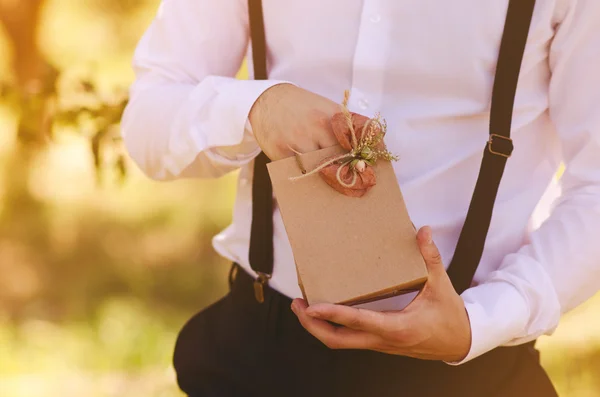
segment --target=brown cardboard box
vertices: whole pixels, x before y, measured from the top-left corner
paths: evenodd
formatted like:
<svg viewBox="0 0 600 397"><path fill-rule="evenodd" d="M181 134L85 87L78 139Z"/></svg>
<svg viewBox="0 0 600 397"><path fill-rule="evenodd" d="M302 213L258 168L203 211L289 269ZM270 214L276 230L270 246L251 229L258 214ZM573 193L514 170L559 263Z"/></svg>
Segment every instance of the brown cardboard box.
<svg viewBox="0 0 600 397"><path fill-rule="evenodd" d="M415 290L422 286L427 278L427 271L416 241L416 232L409 217L391 162L381 160L374 165L377 183L365 196L358 198L346 196L331 188L318 173L292 182L289 178L300 175L301 171L296 158L291 157L270 163L268 168L274 191L291 245L303 294L310 304L323 302L352 305L372 301ZM322 160L344 152L343 148L336 146L300 155L300 159L304 167L309 170L314 169Z"/></svg>

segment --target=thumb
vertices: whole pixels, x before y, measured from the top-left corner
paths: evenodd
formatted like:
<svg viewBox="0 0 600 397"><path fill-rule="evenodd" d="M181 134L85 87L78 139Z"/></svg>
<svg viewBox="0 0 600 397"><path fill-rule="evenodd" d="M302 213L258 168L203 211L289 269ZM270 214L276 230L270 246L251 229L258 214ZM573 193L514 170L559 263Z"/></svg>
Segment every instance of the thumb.
<svg viewBox="0 0 600 397"><path fill-rule="evenodd" d="M420 250L426 264L428 271L432 276L435 275L445 274L445 268L439 251L432 238L432 229L428 226L424 226L417 232L417 239Z"/></svg>

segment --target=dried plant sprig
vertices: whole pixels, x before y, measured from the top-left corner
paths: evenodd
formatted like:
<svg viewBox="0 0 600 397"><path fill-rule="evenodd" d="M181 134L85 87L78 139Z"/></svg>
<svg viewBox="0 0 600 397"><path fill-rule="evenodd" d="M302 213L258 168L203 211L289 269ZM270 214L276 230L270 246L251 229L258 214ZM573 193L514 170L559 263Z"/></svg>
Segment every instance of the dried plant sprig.
<svg viewBox="0 0 600 397"><path fill-rule="evenodd" d="M348 104L350 96L349 90L345 90L341 108L342 113L344 116L348 126L351 133L352 141L352 148L356 148L358 144L353 124L351 115L348 108Z"/></svg>

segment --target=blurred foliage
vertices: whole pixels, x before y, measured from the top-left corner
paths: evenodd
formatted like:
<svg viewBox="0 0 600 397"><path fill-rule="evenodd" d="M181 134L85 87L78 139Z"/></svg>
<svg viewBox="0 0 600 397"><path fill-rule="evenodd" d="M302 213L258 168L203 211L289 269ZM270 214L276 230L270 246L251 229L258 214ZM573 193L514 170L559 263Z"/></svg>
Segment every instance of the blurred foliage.
<svg viewBox="0 0 600 397"><path fill-rule="evenodd" d="M141 396L172 397L181 395L176 389L170 358L178 329L195 312L225 292L228 264L214 253L209 240L229 222L235 187L235 174L211 181L188 180L161 184L150 181L126 160L119 134L119 120L127 100L127 88L133 77L129 64L133 47L155 13L159 0L0 0L0 393L1 397ZM570 314L553 337L540 340L544 364L564 397L585 397L600 396L600 320L597 315L599 297Z"/></svg>
<svg viewBox="0 0 600 397"><path fill-rule="evenodd" d="M179 396L170 364L176 334L188 317L225 292L227 263L213 252L210 239L229 222L234 189L233 176L216 181L180 181L167 186L146 180L126 159L117 127L127 100L127 89L133 77L129 66L132 49L156 9L158 1L80 0L0 0L0 393L1 397L60 396Z"/></svg>
<svg viewBox="0 0 600 397"><path fill-rule="evenodd" d="M125 154L120 136L119 125L122 115L127 103L125 95L103 98L93 81L78 81L74 91L67 94L69 98L77 98L76 105L61 110L53 115L53 131L60 130L69 127L86 134L90 141L90 147L93 157L97 180L101 182L102 170L107 166L115 168L122 184L127 172ZM108 164L107 159L112 157L112 161Z"/></svg>
<svg viewBox="0 0 600 397"><path fill-rule="evenodd" d="M27 145L47 143L55 140L55 134L69 128L82 134L90 140L90 148L96 170L96 177L100 183L103 168L112 167L118 172L121 182L123 182L127 171L124 151L121 142L119 127L121 117L128 100L124 94L115 94L111 96L103 96L93 81L82 80L71 83L71 91L65 92L58 91L54 86L42 87L34 93L23 95L17 87L7 84L0 86L0 93L5 105L20 113L22 122L20 139ZM41 135L38 121L40 118L44 120ZM36 131L28 134L29 131Z"/></svg>

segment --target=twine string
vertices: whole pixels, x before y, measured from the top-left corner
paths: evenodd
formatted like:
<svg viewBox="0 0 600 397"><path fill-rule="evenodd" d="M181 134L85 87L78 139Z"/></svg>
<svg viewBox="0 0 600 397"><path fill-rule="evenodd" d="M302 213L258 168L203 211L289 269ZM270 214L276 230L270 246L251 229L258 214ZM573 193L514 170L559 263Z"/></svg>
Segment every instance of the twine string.
<svg viewBox="0 0 600 397"><path fill-rule="evenodd" d="M347 188L351 188L356 184L358 176L358 172L356 170L352 169L353 173L353 178L351 183L350 184L346 184L341 177L341 173L344 167L345 166L340 166L337 170L336 174L336 178L339 184L340 183L343 187Z"/></svg>
<svg viewBox="0 0 600 397"><path fill-rule="evenodd" d="M341 155L334 157L323 163L311 171L307 172L302 175L294 177L288 178L293 181L304 178L319 172L320 171L330 165L343 160L352 155L348 154L350 153L346 153ZM352 160L353 157L351 157L347 160L342 162L342 165L344 165Z"/></svg>

